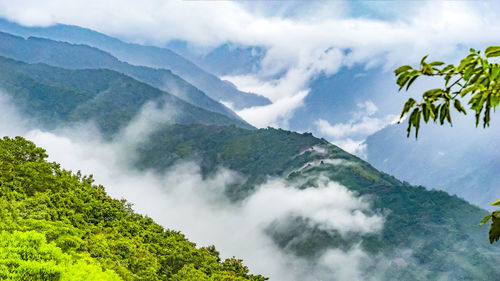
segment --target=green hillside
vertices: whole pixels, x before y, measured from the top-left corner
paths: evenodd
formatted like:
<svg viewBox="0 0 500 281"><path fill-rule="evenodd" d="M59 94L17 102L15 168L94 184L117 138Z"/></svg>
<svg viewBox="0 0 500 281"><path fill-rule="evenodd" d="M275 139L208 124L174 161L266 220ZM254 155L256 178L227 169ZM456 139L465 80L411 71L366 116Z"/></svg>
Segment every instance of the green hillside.
<svg viewBox="0 0 500 281"><path fill-rule="evenodd" d="M112 199L106 195L103 186L94 184L92 178L62 169L57 163L47 162L47 155L43 149L20 137L13 139L5 137L0 142L0 280L29 280L46 281L69 280L226 280L265 280L265 278L248 274L248 269L238 260L233 258L221 261L214 247L198 248L177 231L166 230L147 217L134 213L127 202Z"/></svg>
<svg viewBox="0 0 500 281"><path fill-rule="evenodd" d="M83 44L95 47L110 53L119 59L137 65L142 65L157 68L169 69L205 93L215 101L223 100L228 102L232 102L236 109L240 109L248 107L266 105L271 104L269 100L262 96L240 91L231 84L221 80L216 76L204 70L178 54L168 49L129 43L124 42L120 40L92 30L76 26L58 24L53 26L45 27L26 27L0 19L0 30L25 37L36 36L78 44Z"/></svg>
<svg viewBox="0 0 500 281"><path fill-rule="evenodd" d="M428 280L495 280L500 272L496 263L499 252L497 247L489 245L487 238L488 229L479 227L477 222L487 213L455 196L439 191L428 190L420 186L411 186L377 170L367 163L310 134L302 134L276 129L247 130L233 127L190 125L173 125L159 130L150 136L149 141L137 148L139 157L137 164L140 168L154 168L161 172L178 159L192 159L199 162L207 175L221 165L239 172L248 179L244 184L231 186L226 193L236 200L245 198L256 184L263 182L269 176L282 177L292 183L302 183L303 188L315 187L315 178L322 175L349 188L371 199L373 212L384 215L385 221L381 235L360 237L355 235L346 240L337 233L324 230L298 218L294 218L283 228L269 228L269 233L277 244L292 254L312 260L318 257L329 248L346 248L359 243L367 251L375 255L398 256L397 249L411 249L413 257L406 268L393 268L381 279Z"/></svg>
<svg viewBox="0 0 500 281"><path fill-rule="evenodd" d="M42 126L53 128L61 124L93 121L108 135L114 134L122 127L130 122L147 102L154 102L169 109L173 116L172 122L187 124L199 123L206 124L233 125L252 128L248 123L194 106L174 96L114 71L102 69L69 70L50 66L43 64L29 64L0 57L0 88L10 97L12 102L26 115L39 121Z"/></svg>
<svg viewBox="0 0 500 281"><path fill-rule="evenodd" d="M45 63L54 66L71 69L107 69L114 70L129 76L172 94L194 105L210 111L216 112L241 121L241 119L233 112L220 103L210 98L198 89L170 71L165 69L157 69L141 66L136 66L119 60L108 53L93 47L82 45L78 45L41 38L30 37L26 39L6 33L0 32L0 55L25 62L30 63Z"/></svg>

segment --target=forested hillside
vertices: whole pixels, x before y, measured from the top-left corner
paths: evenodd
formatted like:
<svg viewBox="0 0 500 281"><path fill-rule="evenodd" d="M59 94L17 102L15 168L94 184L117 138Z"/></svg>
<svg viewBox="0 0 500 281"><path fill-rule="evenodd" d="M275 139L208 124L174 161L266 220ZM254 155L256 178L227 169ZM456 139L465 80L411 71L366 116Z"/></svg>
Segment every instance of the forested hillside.
<svg viewBox="0 0 500 281"><path fill-rule="evenodd" d="M152 168L163 171L178 159L193 159L200 162L203 171L209 174L221 165L241 173L247 180L241 184L228 187L226 193L235 200L241 200L250 194L256 185L265 181L269 176L285 178L289 183L297 185L301 188L315 188L322 176L341 184L361 195L371 198L373 211L385 217L384 227L380 236L374 235L358 235L354 233L347 239L336 232L322 230L320 226L311 224L295 216L279 223L279 227L269 225L269 234L278 245L295 255L313 260L330 248L347 249L359 243L367 251L374 255L391 256L396 259L401 258L399 249L411 249L413 255L412 259L405 258L405 267L391 266L380 279L411 280L434 280L442 278L449 280L494 280L499 271L494 258L498 253L497 247L491 247L487 241L488 229L479 227L477 222L487 213L455 196L451 196L442 191L430 191L421 186L413 186L378 171L366 162L325 141L311 135L273 129L248 130L231 127L192 125L173 125L156 131L137 149L139 157L136 164L141 168Z"/></svg>
<svg viewBox="0 0 500 281"><path fill-rule="evenodd" d="M231 84L221 80L216 76L202 69L169 49L128 43L124 42L120 40L92 30L70 25L59 25L42 28L30 28L18 25L4 20L0 20L0 30L14 34L28 37L31 36L36 36L78 44L84 44L95 47L110 53L119 59L136 65L140 65L158 68L169 69L205 93L214 100L218 101L222 100L227 102L231 102L236 109L270 104L270 102L266 97L240 91Z"/></svg>
<svg viewBox="0 0 500 281"><path fill-rule="evenodd" d="M30 63L45 63L54 66L70 69L108 69L117 71L145 83L174 95L196 106L225 115L231 118L241 120L236 114L220 103L210 98L198 89L170 71L165 69L157 69L141 66L135 66L125 62L120 61L108 53L94 47L90 47L85 45L76 45L42 38L30 37L26 39L5 33L0 32L0 55L25 62Z"/></svg>
<svg viewBox="0 0 500 281"><path fill-rule="evenodd" d="M198 248L177 231L164 229L149 218L135 213L126 201L118 201L107 196L103 186L94 184L91 177L65 170L57 164L46 160L47 155L43 149L20 137L12 138L4 137L0 143L0 280L35 280L39 281L76 280L266 280L261 276L249 275L248 270L239 259L232 258L221 261L214 247Z"/></svg>
<svg viewBox="0 0 500 281"><path fill-rule="evenodd" d="M96 123L100 129L108 135L115 133L123 126L129 123L140 111L146 103L153 102L155 108L164 109L163 116L170 116L163 122L235 125L250 128L252 127L243 121L232 118L194 106L174 96L114 71L103 69L70 70L49 66L45 64L29 64L5 58L0 56L0 83L3 94L9 96L13 104L29 117L37 120L42 127L53 128L63 124L92 121Z"/></svg>
<svg viewBox="0 0 500 281"><path fill-rule="evenodd" d="M291 270L299 263L301 269L293 272L295 280L328 280L341 275L339 267L353 255L361 265L352 265L353 275L363 279L386 280L496 280L500 273L497 263L500 248L487 244L488 228L476 225L487 212L455 196L407 183L377 170L368 163L309 133L300 133L270 128L257 130L216 101L231 101L238 108L269 103L266 99L239 91L166 49L128 44L92 31L70 26L58 26L46 29L19 29L5 22L0 22L21 34L36 34L95 46L76 45L39 38L23 38L0 33L0 64L0 89L9 106L15 107L29 123L28 129L41 129L48 135L91 123L99 129L92 138L92 144L118 150L126 170L117 172L118 177L132 171L155 179L169 176L176 164L189 162L194 170L182 171L177 189L190 200L197 195L184 192L191 178L199 176L194 182L200 191L210 191L217 200L199 200L208 206L190 208L186 218L196 223L200 213L217 210L212 228L217 228L226 215L253 200L261 192L293 192L335 190L326 205L342 212L330 212L328 208L305 214L301 210L313 206L292 207L245 230L244 237L264 236L263 244L246 245L251 248L265 246L271 259L287 258L282 263ZM151 219L135 213L128 203L107 197L104 186L95 185L91 177L63 170L58 164L48 162L44 150L19 137L0 140L0 279L65 280L250 280L266 280L261 276L252 276L240 260L233 258L222 261L214 247L198 248L177 231L166 230ZM221 170L237 175L221 184L221 190L211 190L202 186ZM115 145L127 138L126 129L134 129L139 140L126 146ZM221 230L228 237L246 222L238 217L234 224ZM176 198L160 180L159 190L172 197L158 197L175 203ZM479 174L471 172L455 182L476 181ZM282 202L271 200L269 212L279 208ZM268 207L257 204L251 215L267 215L257 212ZM169 69L158 69L132 65L124 61ZM174 73L178 74L207 93L213 100ZM283 201L300 201L295 197L278 197ZM333 84L324 80L321 89L331 88ZM141 193L148 190L142 185L134 185ZM124 60L120 60L94 46L100 47ZM179 214L165 212L160 218ZM70 143L71 136L59 136ZM381 150L380 159L390 152ZM337 259L327 260L332 252ZM256 255L253 261L264 257Z"/></svg>

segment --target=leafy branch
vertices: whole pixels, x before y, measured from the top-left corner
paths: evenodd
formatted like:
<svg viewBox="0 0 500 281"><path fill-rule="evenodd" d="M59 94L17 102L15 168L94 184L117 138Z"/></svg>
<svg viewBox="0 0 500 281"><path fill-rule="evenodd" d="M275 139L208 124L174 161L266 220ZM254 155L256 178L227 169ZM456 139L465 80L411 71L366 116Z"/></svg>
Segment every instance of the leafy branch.
<svg viewBox="0 0 500 281"><path fill-rule="evenodd" d="M439 122L442 126L446 122L452 125L450 109L452 105L459 113L468 114L462 105L460 99L469 98L468 104L470 109L475 113L476 126L478 126L482 117L483 127L489 126L491 111L500 104L500 64L489 62L488 58L500 57L500 46L487 47L483 58L481 52L470 48L470 54L463 58L458 66L437 61L426 63L427 56L422 58L419 70L407 65L397 68L394 72L397 77L397 83L400 87L399 92L404 88L406 92L419 76L442 77L445 85L441 88L429 89L422 94L422 101L418 102L414 98L409 98L403 108L400 119L409 114L407 134L409 136L413 127L415 128L415 134L417 138L422 118L426 124L430 121Z"/></svg>
<svg viewBox="0 0 500 281"><path fill-rule="evenodd" d="M491 113L500 103L500 64L490 62L488 58L500 57L500 46L493 46L486 49L483 57L480 52L470 48L470 54L463 58L458 66L451 64L444 66L445 62L437 61L426 63L427 56L423 57L420 63L420 70L407 65L402 66L393 71L397 77L397 83L400 87L399 92L403 89L407 91L419 76L442 77L444 81L444 87L425 91L422 96L422 102L417 102L414 98L409 98L402 109L400 120L409 113L407 133L408 138L414 126L415 134L417 138L421 119L426 123L430 121L439 122L442 126L446 122L452 125L450 109L451 105L460 113L467 114L466 110L461 104L460 99L468 99L469 108L475 112L475 123L477 128L482 117L483 128L489 126ZM483 225L491 220L489 235L490 244L500 239L500 211L494 211L483 219L479 225ZM495 206L500 205L500 199L491 205Z"/></svg>

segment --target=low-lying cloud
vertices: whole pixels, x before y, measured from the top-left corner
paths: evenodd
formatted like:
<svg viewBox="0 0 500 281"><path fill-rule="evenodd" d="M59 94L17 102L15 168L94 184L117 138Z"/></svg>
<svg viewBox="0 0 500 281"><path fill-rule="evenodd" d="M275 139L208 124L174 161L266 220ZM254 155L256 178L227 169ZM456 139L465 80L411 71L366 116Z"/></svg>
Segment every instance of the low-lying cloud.
<svg viewBox="0 0 500 281"><path fill-rule="evenodd" d="M3 130L4 117L0 122L0 134L13 136L19 133L47 150L50 160L59 162L65 169L79 170L86 174L93 174L97 183L104 185L109 195L115 198L124 198L133 203L135 210L152 218L166 228L179 230L200 246L215 245L223 257L235 256L243 259L253 272L263 274L274 280L325 280L325 276L333 276L335 280L355 280L364 273L363 260L372 258L356 246L350 249L328 251L315 262L295 256L278 247L266 231L272 223L294 217L301 218L326 231L336 231L344 236L354 233L362 235L367 234L377 235L382 229L384 220L382 216L371 213L369 201L337 183L318 176L316 188L298 189L293 184L277 177L257 187L245 200L234 202L226 197L225 190L234 183L241 181L243 176L222 167L212 176L203 177L199 166L193 162L179 162L162 174L149 171L138 171L130 166L131 143L121 138L111 141L104 141L93 125L80 125L76 128L61 128L53 132L31 127L19 131ZM140 136L152 130L148 126L155 126L154 122L145 122L150 118L157 120L154 109L148 104L134 122L124 130L124 135ZM0 108L14 108L3 103ZM23 120L18 113L17 120ZM20 121L18 127L23 128Z"/></svg>
<svg viewBox="0 0 500 281"><path fill-rule="evenodd" d="M366 147L364 143L366 137L384 128L389 125L397 123L399 119L399 116L391 114L381 117L374 117L378 110L377 106L370 101L366 101L366 102L358 104L358 110L352 113L353 117L348 123L339 123L332 125L327 121L319 118L315 123L318 131L327 137L330 141L351 153L356 154L362 157L365 157L365 151Z"/></svg>

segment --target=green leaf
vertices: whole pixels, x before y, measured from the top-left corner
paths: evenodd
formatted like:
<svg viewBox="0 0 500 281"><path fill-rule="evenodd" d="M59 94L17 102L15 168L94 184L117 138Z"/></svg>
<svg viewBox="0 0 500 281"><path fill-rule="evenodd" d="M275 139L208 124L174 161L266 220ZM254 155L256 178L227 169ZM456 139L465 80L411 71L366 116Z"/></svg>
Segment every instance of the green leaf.
<svg viewBox="0 0 500 281"><path fill-rule="evenodd" d="M423 65L426 59L429 55L425 55L427 56L424 56L421 60L420 64Z"/></svg>
<svg viewBox="0 0 500 281"><path fill-rule="evenodd" d="M414 75L409 81L406 88L406 91L408 91L408 90L411 85L418 77L418 75Z"/></svg>
<svg viewBox="0 0 500 281"><path fill-rule="evenodd" d="M462 72L469 64L473 64L476 65L477 63L477 59L475 54L469 54L466 58L462 59L459 66L457 67L457 71L460 72Z"/></svg>
<svg viewBox="0 0 500 281"><path fill-rule="evenodd" d="M499 240L500 236L500 218L497 218L496 213L498 212L493 212L491 218L492 222L490 226L489 235L489 239L491 244L492 243Z"/></svg>
<svg viewBox="0 0 500 281"><path fill-rule="evenodd" d="M485 51L485 56L488 58L492 57L496 57L500 56L500 46L489 46Z"/></svg>
<svg viewBox="0 0 500 281"><path fill-rule="evenodd" d="M464 108L462 107L461 102L457 99L455 99L454 102L454 106L457 110L458 112L466 114L466 112Z"/></svg>
<svg viewBox="0 0 500 281"><path fill-rule="evenodd" d="M493 65L491 69L490 80L494 81L499 75L500 73L500 66L496 65Z"/></svg>
<svg viewBox="0 0 500 281"><path fill-rule="evenodd" d="M445 74L444 73L450 74L450 75L454 73L455 71L455 66L452 64L450 64L448 65L441 70L441 74ZM448 72L450 72L450 73L446 73Z"/></svg>
<svg viewBox="0 0 500 281"><path fill-rule="evenodd" d="M500 200L498 200L493 203L490 205L493 206L500 205Z"/></svg>
<svg viewBox="0 0 500 281"><path fill-rule="evenodd" d="M427 91L423 93L423 96L427 98L434 98L440 96L444 91L444 90L440 88L435 88L437 89L432 89Z"/></svg>
<svg viewBox="0 0 500 281"><path fill-rule="evenodd" d="M464 80L467 81L469 80L473 73L475 69L475 65L472 64L470 65L465 69L465 73L463 77Z"/></svg>
<svg viewBox="0 0 500 281"><path fill-rule="evenodd" d="M430 115L430 110L425 102L423 105L422 103L422 109L424 120L427 123L429 119Z"/></svg>
<svg viewBox="0 0 500 281"><path fill-rule="evenodd" d="M404 118L402 117L415 105L416 101L412 98L410 98L405 104L402 112L400 116L400 118Z"/></svg>
<svg viewBox="0 0 500 281"><path fill-rule="evenodd" d="M408 65L405 65L398 67L394 72L396 76L404 72L412 69L412 67Z"/></svg>
<svg viewBox="0 0 500 281"><path fill-rule="evenodd" d="M397 80L397 84L400 86L399 91L402 89L408 80L409 78L409 73L407 72L405 72L399 76Z"/></svg>
<svg viewBox="0 0 500 281"><path fill-rule="evenodd" d="M439 115L439 120L441 125L445 124L444 123L444 121L447 116L446 117L447 113L447 107L443 104L441 107Z"/></svg>
<svg viewBox="0 0 500 281"><path fill-rule="evenodd" d="M483 225L491 219L492 215L493 214L490 214L486 216L480 221L479 225L481 225L479 226Z"/></svg>
<svg viewBox="0 0 500 281"><path fill-rule="evenodd" d="M434 66L439 66L445 64L444 62L440 61L436 61L429 63L429 65Z"/></svg>
<svg viewBox="0 0 500 281"><path fill-rule="evenodd" d="M421 114L419 109L418 107L414 109L410 115L408 122L409 122L409 126L407 130L408 135L406 136L409 136L411 130L411 126L414 126L416 130L416 137L418 137L419 124L420 118L420 114Z"/></svg>

